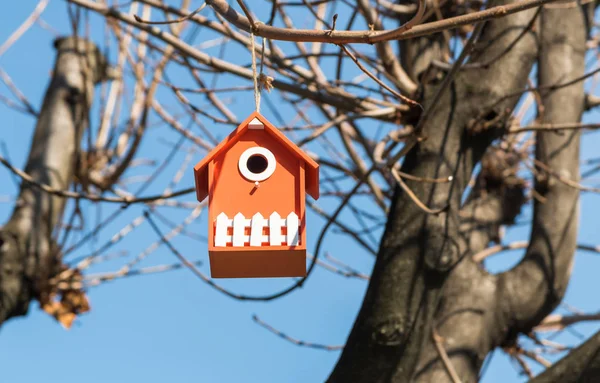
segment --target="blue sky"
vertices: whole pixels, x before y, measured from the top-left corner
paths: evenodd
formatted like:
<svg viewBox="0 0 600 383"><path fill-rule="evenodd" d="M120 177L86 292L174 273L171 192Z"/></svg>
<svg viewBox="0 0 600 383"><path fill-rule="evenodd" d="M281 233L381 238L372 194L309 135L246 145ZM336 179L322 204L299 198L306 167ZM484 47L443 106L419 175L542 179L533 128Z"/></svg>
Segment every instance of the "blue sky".
<svg viewBox="0 0 600 383"><path fill-rule="evenodd" d="M0 357L4 381L14 383L45 381L67 383L124 382L319 382L325 380L339 356L339 351L325 351L299 347L276 337L251 321L254 314L284 332L304 341L335 345L343 344L360 306L366 286L365 281L340 277L318 267L305 286L282 299L267 303L240 302L228 298L204 284L186 270L122 279L89 290L92 312L79 319L71 330L66 331L34 304L26 317L11 320L0 329ZM36 107L40 107L53 62L52 34L35 25L0 58L0 65ZM597 312L599 307L592 297L600 282L596 276L600 261L597 255L578 252L566 302L586 312ZM6 146L10 160L18 167L23 167L35 123L34 119L0 104L1 127L0 139ZM331 235L325 244L325 250L362 271L369 273L374 257L342 235ZM86 244L68 259L92 253L144 211L143 206L132 206L102 231L97 239ZM599 244L596 212L600 206L596 195L583 194L582 198L580 243ZM28 15L38 2L29 1L11 2L0 15L0 41L4 41ZM228 280L221 283L228 288L245 295L258 295L279 290L289 285L290 280ZM496 351L483 379L485 383L525 381L501 351ZM156 240L156 236L147 224L143 224L108 252L127 250L130 259ZM157 125L151 139L144 141L140 155L144 157L168 151L164 141L174 142L179 138L170 130ZM64 1L51 1L42 18L63 34L70 30ZM173 243L188 259L207 261L206 243L178 237ZM160 175L146 194L160 193L169 182L184 157L184 153ZM245 95L231 101L230 107L241 121L253 110L252 92ZM522 252L515 251L492 258L488 264L493 270L505 269L517 261ZM145 266L177 262L164 246L159 248L140 265ZM8 172L1 168L0 196L14 197L18 189ZM286 112L275 96L265 95L262 112L270 121L277 123L277 117L268 101L282 113ZM594 135L587 135L583 142L582 159L597 157L600 140ZM84 213L88 214L87 228L93 227L95 220L109 215L118 206L105 206L99 214L93 206L84 205ZM310 214L308 248L313 248L322 219ZM123 258L98 265L94 272L115 270L124 264ZM528 227L509 229L507 241L527 238ZM174 209L160 211L173 221L180 222L189 212ZM573 327L582 336L587 337L599 327L595 324L581 324ZM187 229L206 235L206 214ZM576 334L566 333L555 339L572 346L580 340ZM4 222L11 213L11 202L0 204L0 222ZM92 23L92 34L99 43L103 39L101 23ZM189 167L178 188L193 186L193 179ZM211 127L219 140L229 132L229 128ZM247 50L243 59L232 59L241 66L249 63ZM318 204L330 209L335 206L325 197ZM589 113L585 121L597 121L597 113ZM196 151L192 163L202 159L203 152ZM0 95L9 96L7 88L0 84ZM143 167L128 174L143 174L149 170ZM532 214L527 208L520 219L524 220ZM189 195L179 200L193 202L195 196ZM227 52L230 58L242 51L234 51ZM225 79L227 83L236 84L236 79ZM200 269L209 272L206 262ZM587 183L597 186L598 180Z"/></svg>

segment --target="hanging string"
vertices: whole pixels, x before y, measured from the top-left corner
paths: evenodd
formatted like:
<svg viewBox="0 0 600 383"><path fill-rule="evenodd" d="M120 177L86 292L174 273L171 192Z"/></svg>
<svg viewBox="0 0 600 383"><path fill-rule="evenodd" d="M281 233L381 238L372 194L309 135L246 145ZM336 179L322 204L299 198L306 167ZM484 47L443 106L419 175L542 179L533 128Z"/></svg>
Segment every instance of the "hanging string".
<svg viewBox="0 0 600 383"><path fill-rule="evenodd" d="M261 57L261 61L259 79L261 83L261 91L265 86L266 84L267 91L269 91L268 84L263 83L263 81L267 81L262 77L264 76L263 71L264 66L264 62L265 46L266 38L263 37L262 40Z"/></svg>
<svg viewBox="0 0 600 383"><path fill-rule="evenodd" d="M262 40L262 44L260 69L260 73L257 73L255 39L254 34L251 33L251 42L252 64L253 77L254 87L254 91L256 111L260 112L261 91L264 87L269 91L271 90L273 78L269 76L265 76L263 73L264 64L265 44L266 40L263 36Z"/></svg>
<svg viewBox="0 0 600 383"><path fill-rule="evenodd" d="M256 111L260 114L260 98L261 96L258 81L258 77L256 65L255 38L253 33L251 33L251 46L252 62L252 66L254 86L254 91ZM261 68L262 70L262 63Z"/></svg>

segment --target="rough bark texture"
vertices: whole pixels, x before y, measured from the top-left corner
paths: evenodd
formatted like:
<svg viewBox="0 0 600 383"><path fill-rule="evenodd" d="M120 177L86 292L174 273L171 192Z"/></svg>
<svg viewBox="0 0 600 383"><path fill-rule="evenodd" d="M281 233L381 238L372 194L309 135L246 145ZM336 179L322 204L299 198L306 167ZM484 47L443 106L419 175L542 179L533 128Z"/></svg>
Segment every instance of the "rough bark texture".
<svg viewBox="0 0 600 383"><path fill-rule="evenodd" d="M403 67L412 80L417 81L421 81L425 80L422 75L428 71L433 60L441 60L443 55L444 33L439 33L432 36L428 36L411 39L402 40L398 42L400 49L400 60ZM426 1L427 9L431 9L439 5L435 1ZM410 15L403 15L399 18L401 23L405 23L410 20ZM434 12L430 17L422 22L430 22L437 19Z"/></svg>
<svg viewBox="0 0 600 383"><path fill-rule="evenodd" d="M546 199L543 203L536 200L534 204L534 214L529 248L520 264L512 270L500 276L499 285L502 295L509 301L504 313L514 331L527 331L555 308L562 298L569 280L577 237L579 190L567 185L540 169L541 173L536 182L536 191ZM589 21L586 8L567 9L545 9L541 15L540 55L538 74L539 85L544 88L584 75L585 44ZM540 132L536 135L536 159L549 167L552 173L579 182L579 150L580 132L576 130L557 133L552 131ZM584 96L583 81L552 91L542 91L543 114L540 118L542 123L557 124L565 122L580 121L584 108Z"/></svg>
<svg viewBox="0 0 600 383"><path fill-rule="evenodd" d="M94 44L81 38L68 37L55 40L57 54L52 79L46 92L35 130L25 170L35 182L45 184L55 189L66 190L72 181L81 137L88 122L88 114L93 96L94 85L104 79L107 67L105 59ZM45 193L30 183L23 182L12 216L0 231L0 324L12 317L26 314L31 299L41 299L47 292L49 279L58 271L60 264L60 254L53 239L54 228L60 222L66 199Z"/></svg>
<svg viewBox="0 0 600 383"><path fill-rule="evenodd" d="M540 19L534 20L537 10L531 10L490 22L485 26L470 62L486 62L491 57L499 57L488 66L470 68L459 72L452 83L438 100L432 100L437 85L430 84L424 88L423 105L432 105L424 130L427 140L417 145L408 155L402 167L403 171L419 177L455 177L451 184L434 185L422 182L407 182L416 194L431 207L449 206L447 211L436 216L426 215L398 187L394 194L386 228L363 304L339 361L329 378L329 382L450 382L449 368L442 361L438 347L443 347L462 382L476 382L484 357L496 347L512 341L518 332L527 331L555 308L564 294L575 248L578 191L548 176L536 184L537 191L548 200L546 204L536 203L531 245L521 263L512 270L500 276L490 275L469 256L486 246L494 237L494 225L514 217L515 212L506 211L501 203L508 196L495 192L481 197L475 193L461 211L461 200L472 171L494 138L498 127L481 124L496 119L503 123L502 115L514 107L516 99L504 97L525 88L531 68L540 52L540 85L556 84L583 75L586 35L588 31L586 9L577 8L542 10ZM578 179L579 133L538 133L536 156L554 171L570 179ZM581 82L567 87L542 94L546 112L542 122L553 123L579 121L583 108L583 86ZM484 230L477 230L473 218L495 221ZM508 4L502 0L491 5Z"/></svg>

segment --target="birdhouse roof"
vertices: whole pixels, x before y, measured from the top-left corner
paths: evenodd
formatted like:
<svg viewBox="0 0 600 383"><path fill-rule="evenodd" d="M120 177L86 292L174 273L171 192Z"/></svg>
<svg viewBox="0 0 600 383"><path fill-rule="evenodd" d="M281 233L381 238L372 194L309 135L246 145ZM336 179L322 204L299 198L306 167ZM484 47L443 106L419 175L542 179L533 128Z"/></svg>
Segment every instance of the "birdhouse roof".
<svg viewBox="0 0 600 383"><path fill-rule="evenodd" d="M290 154L295 156L300 159L305 163L305 178L306 192L315 199L319 199L319 165L301 149L290 140L264 117L259 112L254 112L245 120L225 139L221 142L200 161L194 168L197 198L199 202L203 201L208 195L208 165L212 161L220 154L228 150L237 142L248 129L256 128L262 123L261 129L263 129L274 138L288 150Z"/></svg>

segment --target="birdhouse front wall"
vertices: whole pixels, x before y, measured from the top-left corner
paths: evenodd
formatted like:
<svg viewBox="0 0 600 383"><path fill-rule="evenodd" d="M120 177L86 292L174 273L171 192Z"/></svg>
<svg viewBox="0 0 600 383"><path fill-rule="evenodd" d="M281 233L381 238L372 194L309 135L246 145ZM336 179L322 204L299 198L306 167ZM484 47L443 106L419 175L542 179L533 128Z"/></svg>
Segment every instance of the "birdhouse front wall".
<svg viewBox="0 0 600 383"><path fill-rule="evenodd" d="M248 129L232 146L215 157L209 165L208 177L209 181L209 219L213 226L209 234L210 249L238 246L268 249L305 249L305 190L304 162L291 152L263 129ZM262 215L264 230L259 237L254 236L253 244L248 243L253 219L258 214ZM237 217L238 223L243 222L246 227L244 244L234 243L232 226ZM224 243L215 243L215 233L219 218L223 222L228 222L226 235L229 239ZM274 225L280 225L282 232L272 230ZM260 171L267 167L261 174L255 177L253 171ZM287 234L294 234L293 230L297 230L297 236L288 238ZM250 167L258 165L258 169ZM258 160L253 165L252 160Z"/></svg>

